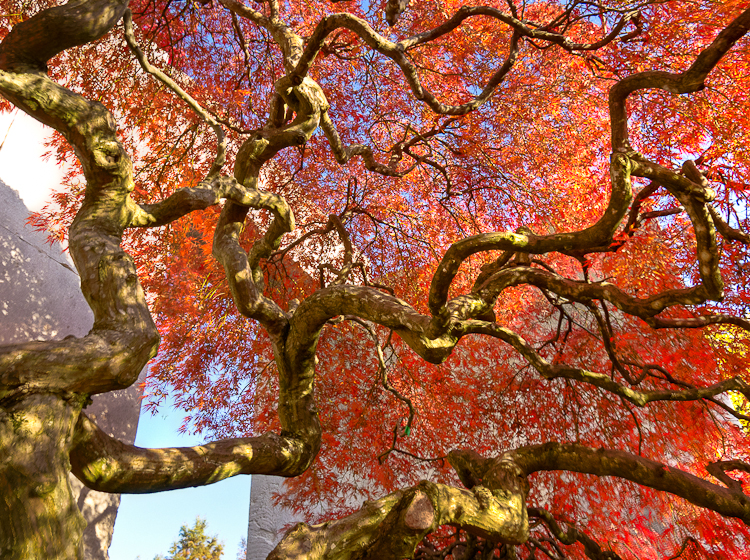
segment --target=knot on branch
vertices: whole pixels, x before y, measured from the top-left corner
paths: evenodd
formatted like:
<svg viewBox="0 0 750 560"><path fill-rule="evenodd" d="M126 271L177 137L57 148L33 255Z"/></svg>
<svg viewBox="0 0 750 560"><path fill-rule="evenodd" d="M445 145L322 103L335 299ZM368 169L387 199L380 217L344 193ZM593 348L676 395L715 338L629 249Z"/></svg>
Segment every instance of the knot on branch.
<svg viewBox="0 0 750 560"><path fill-rule="evenodd" d="M435 517L434 506L428 496L424 492L417 490L414 495L413 499L407 508L404 517L404 523L407 528L417 531L424 531L430 529L433 525L435 521Z"/></svg>
<svg viewBox="0 0 750 560"><path fill-rule="evenodd" d="M696 163L692 160L686 160L682 166L682 171L683 175L689 179L694 183L702 187L706 188L708 185L708 181L704 175L700 171L697 167Z"/></svg>
<svg viewBox="0 0 750 560"><path fill-rule="evenodd" d="M237 181L242 184L245 184L246 180L250 179L253 188L257 188L257 176L262 165L268 159L265 155L270 143L268 139L261 134L257 134L246 140L240 147L237 154L234 175Z"/></svg>
<svg viewBox="0 0 750 560"><path fill-rule="evenodd" d="M714 190L709 187L707 178L702 174L693 160L686 160L681 167L682 174L689 180L696 185L695 191L690 193L702 202L710 202L714 200L716 195Z"/></svg>
<svg viewBox="0 0 750 560"><path fill-rule="evenodd" d="M514 255L514 264L522 266L531 266L531 258L529 253L521 252L516 252ZM532 229L526 226L520 226L515 232L522 235L530 236L535 235Z"/></svg>
<svg viewBox="0 0 750 560"><path fill-rule="evenodd" d="M519 544L525 542L529 537L528 517L523 499L516 494L507 498L490 495L486 487L478 492L489 499L487 507L470 492L444 485L423 481L414 487L397 491L376 501L366 502L360 510L345 518L313 526L300 523L289 531L269 556L269 560L316 560L326 558L351 558L389 560L414 557L415 551L426 535L443 525L450 525L462 529L471 534L502 543Z"/></svg>
<svg viewBox="0 0 750 560"><path fill-rule="evenodd" d="M275 84L275 90L280 95L287 106L297 113L298 118L308 119L316 113L320 114L327 111L330 106L321 87L315 81L308 77L301 78L296 75L291 75L280 78Z"/></svg>
<svg viewBox="0 0 750 560"><path fill-rule="evenodd" d="M490 491L494 496L501 495L505 497L512 494L521 494L525 500L529 491L528 481L521 467L508 457L501 457L486 459L473 450L453 450L448 454L447 459L450 465L456 472L462 483L468 488L473 490L480 487ZM477 499L481 502L479 495ZM478 491L483 494L483 490Z"/></svg>
<svg viewBox="0 0 750 560"><path fill-rule="evenodd" d="M433 340L437 339L448 332L450 328L453 319L450 310L446 307L441 307L439 311L433 317L425 333L425 335L428 339Z"/></svg>
<svg viewBox="0 0 750 560"><path fill-rule="evenodd" d="M126 165L124 169L121 169L123 161L128 161L129 159L125 151L117 141L108 141L100 142L92 149L94 163L101 169L109 171L114 174L121 175L129 170L129 166ZM130 182L130 191L133 187L132 182Z"/></svg>
<svg viewBox="0 0 750 560"><path fill-rule="evenodd" d="M307 136L304 132L297 130L293 130L290 137L290 142L292 146L303 146L307 141Z"/></svg>

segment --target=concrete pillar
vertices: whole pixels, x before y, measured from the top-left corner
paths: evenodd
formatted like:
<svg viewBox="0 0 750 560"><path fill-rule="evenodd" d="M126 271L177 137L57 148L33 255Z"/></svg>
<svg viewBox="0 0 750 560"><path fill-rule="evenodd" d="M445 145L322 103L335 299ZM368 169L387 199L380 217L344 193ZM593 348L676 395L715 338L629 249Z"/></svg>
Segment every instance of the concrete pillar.
<svg viewBox="0 0 750 560"><path fill-rule="evenodd" d="M260 475L252 475L249 514L249 521L247 543L247 560L265 560L268 555L279 542L284 533L283 528L287 525L301 521L287 509L273 505L273 494L283 494L283 477Z"/></svg>
<svg viewBox="0 0 750 560"><path fill-rule="evenodd" d="M0 180L0 345L35 340L61 339L69 335L80 337L86 335L93 325L93 315L80 290L80 280L71 261L58 244L48 245L46 234L37 232L25 224L29 212L17 192ZM78 504L88 523L84 536L84 552L86 560L109 560L108 551L120 499L119 495L90 491L70 474L72 487L78 492ZM128 389L94 397L86 412L105 432L129 443L134 443L140 408L140 401L136 383ZM141 380L145 375L146 369L141 374Z"/></svg>

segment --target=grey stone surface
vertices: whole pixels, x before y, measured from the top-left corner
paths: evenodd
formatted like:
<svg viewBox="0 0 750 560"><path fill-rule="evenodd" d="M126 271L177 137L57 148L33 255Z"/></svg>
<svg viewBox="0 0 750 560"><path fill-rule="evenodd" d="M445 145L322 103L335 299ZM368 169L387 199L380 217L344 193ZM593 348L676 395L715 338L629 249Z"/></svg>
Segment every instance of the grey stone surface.
<svg viewBox="0 0 750 560"><path fill-rule="evenodd" d="M282 494L284 490L282 484L285 478L276 476L258 475L252 475L249 513L249 521L247 543L247 560L265 560L284 534L283 527L298 521L289 510L281 507L273 506L272 499L274 493Z"/></svg>
<svg viewBox="0 0 750 560"><path fill-rule="evenodd" d="M16 191L0 181L0 345L31 340L60 338L69 334L83 337L93 324L93 316L78 287L80 283L73 266L58 244L51 246L46 242L46 235L35 231L25 223L29 213Z"/></svg>
<svg viewBox="0 0 750 560"><path fill-rule="evenodd" d="M70 335L79 337L87 334L93 323L93 315L80 290L79 278L71 261L58 244L48 245L46 234L35 231L25 223L29 213L18 193L0 180L0 345L26 341L60 339ZM109 560L108 551L120 499L119 495L91 491L70 475L72 487L78 494L78 504L88 523L84 536L85 560ZM107 433L129 443L134 442L140 409L139 395L136 383L128 389L93 397L93 402L85 412Z"/></svg>

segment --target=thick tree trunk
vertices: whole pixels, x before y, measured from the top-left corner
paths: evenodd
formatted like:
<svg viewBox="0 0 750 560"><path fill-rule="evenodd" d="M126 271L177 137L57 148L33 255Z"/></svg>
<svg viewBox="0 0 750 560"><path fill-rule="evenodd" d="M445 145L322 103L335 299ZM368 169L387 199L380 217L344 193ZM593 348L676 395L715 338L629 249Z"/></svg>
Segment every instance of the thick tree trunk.
<svg viewBox="0 0 750 560"><path fill-rule="evenodd" d="M76 420L83 404L78 399L49 394L35 394L0 406L0 557L4 560L31 560L82 559L81 537L86 524L77 507L68 479L70 464L68 455Z"/></svg>

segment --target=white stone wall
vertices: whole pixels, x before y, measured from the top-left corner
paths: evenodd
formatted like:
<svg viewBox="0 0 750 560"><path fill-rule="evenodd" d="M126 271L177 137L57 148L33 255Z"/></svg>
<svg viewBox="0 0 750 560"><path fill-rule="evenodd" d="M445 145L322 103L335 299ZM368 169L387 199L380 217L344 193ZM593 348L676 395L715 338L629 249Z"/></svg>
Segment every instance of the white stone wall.
<svg viewBox="0 0 750 560"><path fill-rule="evenodd" d="M25 224L29 212L17 193L0 180L0 345L35 340L61 339L68 335L85 336L93 324L93 315L80 290L79 278L71 261L58 244L48 245L46 234L37 232ZM89 525L84 534L84 555L86 560L110 560L107 553L120 500L119 495L96 492L86 488L71 474L71 483L78 496L78 504ZM95 396L86 412L107 433L129 443L134 442L140 408L140 400L135 383L130 389Z"/></svg>

